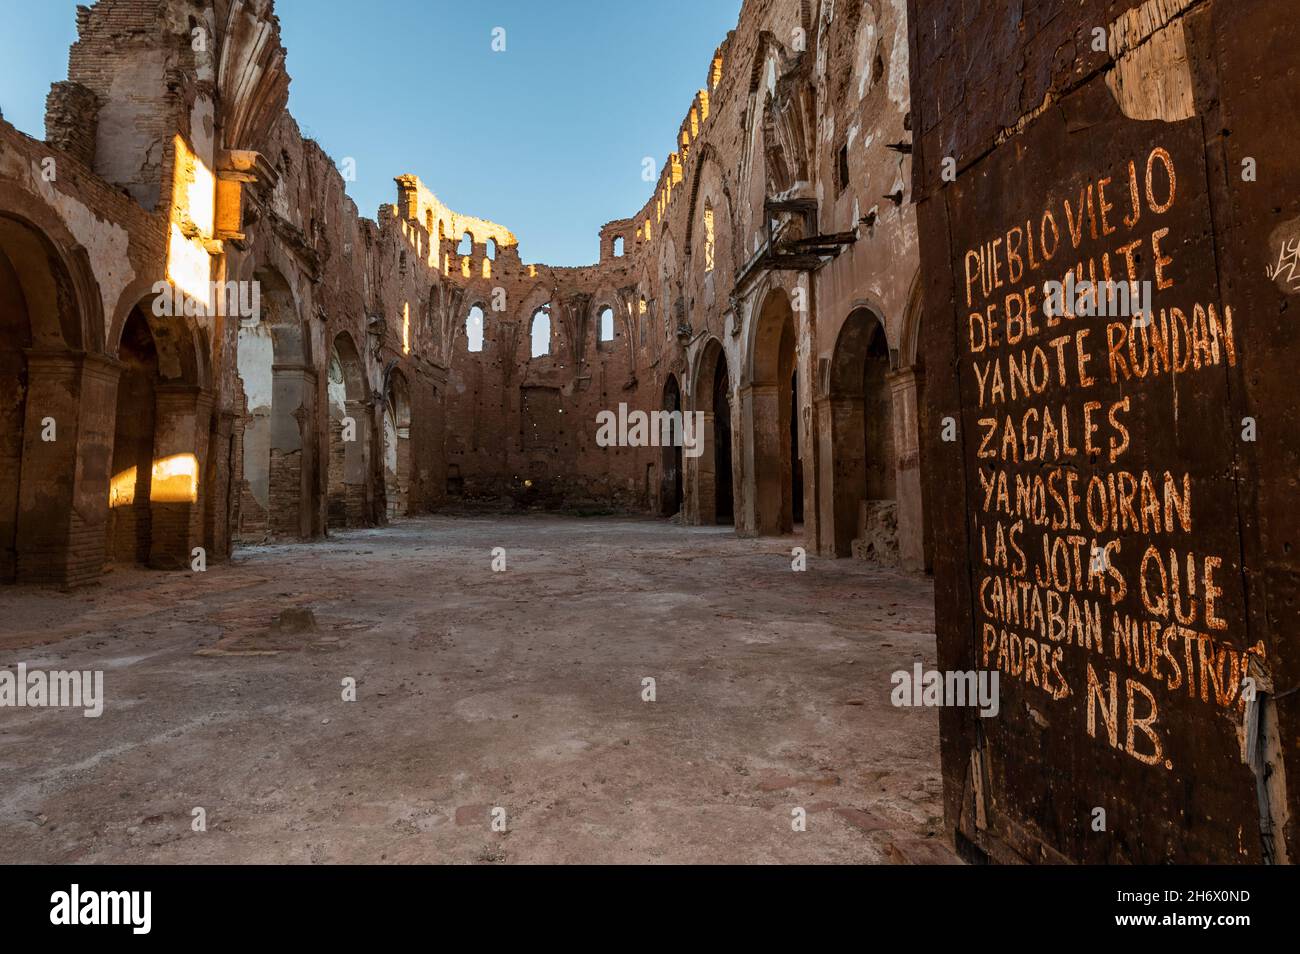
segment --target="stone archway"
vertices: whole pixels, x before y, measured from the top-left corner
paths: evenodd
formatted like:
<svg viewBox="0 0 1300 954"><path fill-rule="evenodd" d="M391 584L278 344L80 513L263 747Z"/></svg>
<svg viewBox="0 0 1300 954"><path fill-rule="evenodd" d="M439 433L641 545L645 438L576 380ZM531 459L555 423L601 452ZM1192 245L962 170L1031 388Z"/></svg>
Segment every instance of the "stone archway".
<svg viewBox="0 0 1300 954"><path fill-rule="evenodd" d="M720 341L712 337L702 352L699 360L693 392L694 410L702 414L702 437L704 446L695 463L694 497L696 522L703 525L731 525L735 523L732 412L731 385L728 363Z"/></svg>
<svg viewBox="0 0 1300 954"><path fill-rule="evenodd" d="M20 504L20 479L24 454L24 429L28 387L27 353L33 345L33 321L20 278L10 257L11 240L0 245L0 582L13 582L17 575L18 559L18 523ZM0 237L6 232L0 224Z"/></svg>
<svg viewBox="0 0 1300 954"><path fill-rule="evenodd" d="M369 445L369 404L366 400L366 384L363 364L349 333L341 332L335 339L331 351L327 389L329 405L329 429L327 526L331 529L366 525L366 450Z"/></svg>
<svg viewBox="0 0 1300 954"><path fill-rule="evenodd" d="M160 569L185 569L191 566L196 545L204 547L204 559L221 557L225 553L208 551L213 542L206 516L215 481L209 455L214 422L204 334L182 315L155 316L153 295L124 311L116 350L120 369L115 405L105 562L118 565L145 564Z"/></svg>
<svg viewBox="0 0 1300 954"><path fill-rule="evenodd" d="M0 212L0 582L74 585L95 579L103 569L103 523L106 518L117 365L99 352L103 341L103 326L95 327L99 293L78 263L63 252L50 229L33 223L52 218L16 190L6 195L21 207L32 205L32 215Z"/></svg>
<svg viewBox="0 0 1300 954"><path fill-rule="evenodd" d="M123 329L118 350L121 372L118 380L106 540L106 565L148 564L152 540L152 499L159 370L157 347L149 323L138 307L131 311Z"/></svg>
<svg viewBox="0 0 1300 954"><path fill-rule="evenodd" d="M795 501L799 455L797 436L796 335L794 316L789 298L782 289L774 288L767 293L756 318L750 353L751 371L749 384L741 390L742 416L748 439L746 449L749 475L752 482L752 517L747 531L760 535L775 535L792 532L798 510Z"/></svg>
<svg viewBox="0 0 1300 954"><path fill-rule="evenodd" d="M832 475L834 553L838 556L854 556L891 566L899 562L897 481L890 351L880 318L867 308L858 308L847 318L838 336L830 367L828 395L831 413Z"/></svg>

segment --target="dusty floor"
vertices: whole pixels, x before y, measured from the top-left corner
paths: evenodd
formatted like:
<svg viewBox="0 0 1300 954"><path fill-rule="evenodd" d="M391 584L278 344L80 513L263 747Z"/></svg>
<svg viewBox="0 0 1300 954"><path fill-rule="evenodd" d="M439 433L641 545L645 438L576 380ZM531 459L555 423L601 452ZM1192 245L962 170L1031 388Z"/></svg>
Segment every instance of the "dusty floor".
<svg viewBox="0 0 1300 954"><path fill-rule="evenodd" d="M791 539L744 541L721 529L684 528L652 520L525 517L414 518L384 529L339 533L324 543L242 549L234 562L191 575L120 569L94 588L69 594L11 587L0 590L0 665L50 669L103 669L107 702L99 720L68 709L0 708L0 862L928 862L954 859L941 841L936 709L896 709L889 703L890 672L933 660L931 589L927 581L845 560L810 560L807 573L791 572ZM271 630L278 612L310 607L315 631ZM505 547L507 571L492 573L492 548ZM492 831L490 811L505 808L507 832ZM193 808L206 810L207 832L191 831ZM807 811L807 831L791 831L794 807ZM341 699L345 676L357 679L356 702ZM656 702L642 702L644 676L655 679Z"/></svg>

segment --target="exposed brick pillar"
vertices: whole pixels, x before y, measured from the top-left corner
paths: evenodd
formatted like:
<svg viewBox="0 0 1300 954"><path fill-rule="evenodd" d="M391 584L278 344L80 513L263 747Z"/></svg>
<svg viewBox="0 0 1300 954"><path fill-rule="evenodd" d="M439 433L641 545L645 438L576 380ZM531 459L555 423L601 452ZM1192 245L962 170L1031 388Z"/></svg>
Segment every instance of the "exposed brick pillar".
<svg viewBox="0 0 1300 954"><path fill-rule="evenodd" d="M865 436L865 402L862 396L831 398L826 402L825 411L829 419L829 425L824 432L828 437L830 465L823 471L830 475L827 483L833 506L827 517L829 524L824 535L832 541L834 554L840 557L852 556L852 541L858 536L859 520L867 482L867 450Z"/></svg>
<svg viewBox="0 0 1300 954"><path fill-rule="evenodd" d="M918 391L921 374L911 367L888 373L886 379L891 389L894 443L896 463L896 490L899 552L901 564L907 570L925 570L923 508L919 444Z"/></svg>
<svg viewBox="0 0 1300 954"><path fill-rule="evenodd" d="M703 449L701 455L694 458L684 455L684 464L688 474L685 509L687 522L693 525L714 525L716 521L715 427L713 410L703 410L701 419L702 425L698 438ZM711 393L707 399L713 399Z"/></svg>
<svg viewBox="0 0 1300 954"><path fill-rule="evenodd" d="M156 469L151 494L152 535L149 564L156 569L185 569L191 565L193 548L206 545L203 536L203 495L210 491L205 486L211 422L212 395L195 386L162 385L158 388L154 451L156 468L170 461L188 462L188 467L196 477L193 496L188 498L184 492L185 480L172 481L160 480Z"/></svg>
<svg viewBox="0 0 1300 954"><path fill-rule="evenodd" d="M208 449L207 482L200 485L199 494L204 506L204 538L208 543L208 560L229 558L232 548L232 531L237 514L237 493L233 492L237 470L236 451L242 440L242 427L237 427L238 416L232 411L226 410L213 414L213 425Z"/></svg>
<svg viewBox="0 0 1300 954"><path fill-rule="evenodd" d="M783 532L784 499L791 485L789 454L784 452L783 428L789 428L788 418L781 413L781 387L774 385L751 385L740 389L739 397L742 410L742 426L745 437L745 478L741 485L742 499L737 501L737 531L741 536L778 535Z"/></svg>
<svg viewBox="0 0 1300 954"><path fill-rule="evenodd" d="M355 440L344 446L344 459L343 474L345 501L345 525L351 527L365 526L370 523L367 499L367 485L371 424L373 413L373 403L365 400L347 400L345 413L355 421Z"/></svg>
<svg viewBox="0 0 1300 954"><path fill-rule="evenodd" d="M784 532L785 497L790 493L790 456L785 447L785 430L789 429L789 419L781 411L781 388L776 385L754 385L741 390L741 403L745 410L746 432L749 436L750 508L750 516L745 529L749 535L776 535Z"/></svg>
<svg viewBox="0 0 1300 954"><path fill-rule="evenodd" d="M28 387L16 541L18 582L69 587L92 581L102 573L105 558L106 528L116 406L116 390L121 366L114 360L94 354L32 350L27 352ZM43 440L49 421L53 421L53 440Z"/></svg>
<svg viewBox="0 0 1300 954"><path fill-rule="evenodd" d="M314 469L309 464L309 455L314 451L315 416L313 412L316 372L303 366L278 364L273 367L273 405L270 462L268 522L272 535L307 539L313 534Z"/></svg>
<svg viewBox="0 0 1300 954"><path fill-rule="evenodd" d="M802 542L816 553L819 539L823 534L823 523L818 506L818 495L821 484L828 478L829 472L823 469L820 455L826 436L818 429L813 402L815 395L815 377L811 369L801 365L799 369L799 390L796 395L799 437L797 452L802 461L803 479L803 517Z"/></svg>
<svg viewBox="0 0 1300 954"><path fill-rule="evenodd" d="M386 403L381 393L376 392L371 395L369 406L369 420L371 424L369 446L368 485L371 491L369 497L370 521L377 525L387 524L387 491L384 438L385 431L384 418Z"/></svg>
<svg viewBox="0 0 1300 954"><path fill-rule="evenodd" d="M836 488L835 469L834 408L830 398L824 395L814 397L813 405L814 429L823 434L829 435L828 439L819 443L818 452L821 457L818 468L821 473L830 475L830 479L818 481L816 489L818 512L824 516L818 523L819 531L815 539L816 552L820 555L836 556L835 525Z"/></svg>

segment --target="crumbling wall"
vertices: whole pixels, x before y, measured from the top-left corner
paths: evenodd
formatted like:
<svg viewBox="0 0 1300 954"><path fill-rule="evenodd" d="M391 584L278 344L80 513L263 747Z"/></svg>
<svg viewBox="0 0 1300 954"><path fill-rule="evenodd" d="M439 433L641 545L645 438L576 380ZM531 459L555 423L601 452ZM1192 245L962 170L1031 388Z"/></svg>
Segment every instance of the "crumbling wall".
<svg viewBox="0 0 1300 954"><path fill-rule="evenodd" d="M704 435L728 434L736 526L741 533L759 533L758 482L797 463L805 481L800 503L808 543L826 548L837 449L819 407L843 322L869 308L905 364L913 250L909 207L897 189L906 161L907 106L899 3L817 4L751 0L708 64L646 204L600 228L598 261L583 268L554 268L521 259L517 237L507 227L449 209L412 174L396 178L395 203L381 207L373 221L359 216L333 160L303 135L284 107L289 82L270 0L195 5L174 0L102 0L80 14L69 78L49 98L50 138L92 167L96 189L126 189L154 238L151 254L131 276L99 270L114 328L179 258L219 280L277 290L275 327L262 327L263 315L205 315L170 327L195 333L196 400L212 405L191 441L209 453L200 487L201 538L224 556L232 537L319 536L331 525L382 522L389 513L420 512L446 505L537 506L681 513L691 523L714 520L714 447L683 457L683 500L670 501L672 457L656 446L599 446L598 414L662 410L668 394L679 391L684 410L705 415ZM759 313L778 299L795 306L797 394L794 429L799 449L763 459L752 451L778 418L755 392ZM917 417L906 399L892 404L900 483ZM329 371L339 341L356 357L342 407L331 401ZM528 324L541 305L550 306L551 353L533 359ZM465 318L476 304L487 318L482 352L466 348ZM713 422L713 378L722 355L728 422ZM215 222L198 222L193 202L215 178ZM917 501L900 490L898 527L913 527ZM359 453L340 452L343 418L353 421ZM400 381L407 423L389 427ZM613 312L614 339L599 341L601 313ZM391 456L402 473L385 482L385 460ZM777 262L776 252L793 250L798 264ZM457 248L465 231L474 237L466 255ZM340 465L353 473L340 495Z"/></svg>

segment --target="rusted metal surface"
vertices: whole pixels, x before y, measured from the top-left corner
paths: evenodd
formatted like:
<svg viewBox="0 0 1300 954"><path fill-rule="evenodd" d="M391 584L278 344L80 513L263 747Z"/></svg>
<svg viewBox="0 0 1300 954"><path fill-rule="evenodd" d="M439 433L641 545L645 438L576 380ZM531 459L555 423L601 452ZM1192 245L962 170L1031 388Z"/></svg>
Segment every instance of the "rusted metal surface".
<svg viewBox="0 0 1300 954"><path fill-rule="evenodd" d="M938 0L910 3L916 174L925 304L922 337L929 377L928 495L937 525L954 528L950 546L936 553L936 621L941 669L998 669L1002 704L994 719L946 708L942 717L946 811L953 836L1001 859L1137 862L1252 862L1296 859L1300 741L1294 686L1299 685L1295 483L1300 470L1295 368L1300 358L1293 307L1300 304L1300 93L1295 10L1281 0L1164 0L1072 6L991 0L965 10ZM1150 293L1150 307L1075 293L1046 314L1047 296L1069 278L1131 280Z"/></svg>

